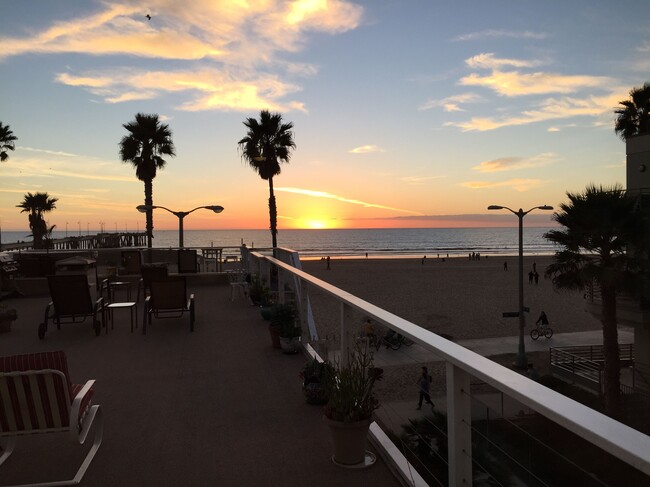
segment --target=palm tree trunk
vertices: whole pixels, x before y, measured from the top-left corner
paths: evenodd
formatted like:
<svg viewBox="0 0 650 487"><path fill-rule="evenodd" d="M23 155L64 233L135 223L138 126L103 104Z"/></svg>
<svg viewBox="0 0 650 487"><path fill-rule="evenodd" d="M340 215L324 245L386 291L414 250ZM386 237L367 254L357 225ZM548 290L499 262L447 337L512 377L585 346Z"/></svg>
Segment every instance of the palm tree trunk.
<svg viewBox="0 0 650 487"><path fill-rule="evenodd" d="M271 176L269 179L269 194L270 192L269 201L270 223L270 227L272 238L272 247L275 249L277 246L277 211L276 200L274 195L273 184L273 179Z"/></svg>
<svg viewBox="0 0 650 487"><path fill-rule="evenodd" d="M147 243L147 248L152 249L153 227L153 210L151 207L153 204L152 194L153 190L152 179L144 180L145 198L144 202L147 207L146 214L146 221Z"/></svg>
<svg viewBox="0 0 650 487"><path fill-rule="evenodd" d="M43 241L44 233L42 230L43 225L41 223L41 219L37 213L29 214L29 225L32 232L33 244L33 249L43 249Z"/></svg>
<svg viewBox="0 0 650 487"><path fill-rule="evenodd" d="M616 292L608 286L601 286L602 310L603 344L605 364L604 365L604 391L605 407L607 414L616 419L621 419L622 411L621 406L620 383L620 371L616 309Z"/></svg>

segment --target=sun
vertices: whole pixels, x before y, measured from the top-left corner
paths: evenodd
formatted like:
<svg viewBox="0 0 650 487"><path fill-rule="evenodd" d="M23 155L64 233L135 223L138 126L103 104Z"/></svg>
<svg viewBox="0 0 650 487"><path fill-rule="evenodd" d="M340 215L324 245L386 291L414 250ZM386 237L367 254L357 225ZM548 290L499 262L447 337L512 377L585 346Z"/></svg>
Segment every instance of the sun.
<svg viewBox="0 0 650 487"><path fill-rule="evenodd" d="M309 219L304 221L304 227L310 229L321 229L330 228L324 220L313 219Z"/></svg>

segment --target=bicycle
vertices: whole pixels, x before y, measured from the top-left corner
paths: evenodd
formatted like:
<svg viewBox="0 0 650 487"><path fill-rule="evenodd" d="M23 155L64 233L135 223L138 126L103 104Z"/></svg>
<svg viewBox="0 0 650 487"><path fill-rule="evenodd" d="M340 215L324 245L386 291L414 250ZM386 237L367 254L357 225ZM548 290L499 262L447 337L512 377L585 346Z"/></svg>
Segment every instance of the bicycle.
<svg viewBox="0 0 650 487"><path fill-rule="evenodd" d="M377 340L376 347L377 351L383 344L386 348L390 348L394 350L398 350L402 345L409 346L413 345L414 342L408 338L391 330L389 330L385 335Z"/></svg>
<svg viewBox="0 0 650 487"><path fill-rule="evenodd" d="M530 335L533 340L537 340L540 336L544 336L546 339L550 339L553 335L553 329L548 325L543 325L537 324L535 329L534 327L530 332Z"/></svg>

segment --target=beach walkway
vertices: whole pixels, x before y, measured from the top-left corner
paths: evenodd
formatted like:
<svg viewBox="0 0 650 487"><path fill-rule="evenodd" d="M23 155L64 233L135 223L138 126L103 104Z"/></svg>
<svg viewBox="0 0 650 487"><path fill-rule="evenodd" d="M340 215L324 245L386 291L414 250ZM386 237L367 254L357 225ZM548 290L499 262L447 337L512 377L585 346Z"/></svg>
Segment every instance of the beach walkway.
<svg viewBox="0 0 650 487"><path fill-rule="evenodd" d="M590 331L563 333L556 333L550 339L540 338L536 341L531 339L527 332L524 338L525 342L526 352L548 352L550 348L575 346L602 345L602 330L597 330ZM396 350L381 348L374 356L375 365L382 367L434 362L443 360L439 357L416 343L409 347L403 346ZM510 353L516 353L518 349L519 336L514 336L461 340L456 343L486 357ZM634 344L634 333L632 328L626 327L619 327L618 338L620 344Z"/></svg>
<svg viewBox="0 0 650 487"><path fill-rule="evenodd" d="M142 315L138 314L140 328L131 334L128 310L117 310L115 329L96 338L89 324L63 325L61 331L50 328L44 341L38 340L36 329L41 320L48 297L11 299L2 302L18 309L19 316L11 332L0 335L0 355L56 350L65 350L73 382L96 379L95 401L104 411L104 442L84 478L83 485L96 487L133 486L328 486L369 485L382 487L401 485L379 457L374 466L360 470L343 469L332 464L329 434L323 421L321 407L305 404L298 375L306 359L301 355L287 356L272 348L266 323L261 318L258 310L242 298L231 303L229 286L189 286L196 296L197 310L196 332L189 333L188 318L156 320L142 336ZM41 435L35 438L19 439L14 453L0 469L0 485L70 478L80 463L86 448L74 447L63 435Z"/></svg>

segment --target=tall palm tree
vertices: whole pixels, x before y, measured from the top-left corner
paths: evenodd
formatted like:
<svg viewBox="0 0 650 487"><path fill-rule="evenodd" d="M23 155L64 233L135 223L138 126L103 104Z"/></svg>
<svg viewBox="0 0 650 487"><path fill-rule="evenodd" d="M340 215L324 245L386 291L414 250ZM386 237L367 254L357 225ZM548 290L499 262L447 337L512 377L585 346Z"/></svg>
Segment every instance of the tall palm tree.
<svg viewBox="0 0 650 487"><path fill-rule="evenodd" d="M627 196L620 185L606 188L589 185L583 193L566 193L570 203L560 204L560 211L553 214L553 219L565 228L561 230L552 230L545 234L546 238L560 246L553 263L546 268L546 276L552 277L555 288L583 290L593 285L600 289L601 301L601 321L603 334L605 389L605 408L608 414L616 418L621 417L620 378L617 325L617 294L623 291L630 291L636 288L636 262L626 251L627 247L635 242L639 214L635 210L635 201Z"/></svg>
<svg viewBox="0 0 650 487"><path fill-rule="evenodd" d="M6 161L9 157L8 152L9 150L14 151L15 149L14 141L18 139L15 137L10 129L9 125L4 125L0 121L0 162Z"/></svg>
<svg viewBox="0 0 650 487"><path fill-rule="evenodd" d="M271 113L267 110L261 110L259 123L255 118L248 118L243 123L248 129L247 135L238 142L242 159L248 163L259 175L263 179L269 181L269 200L270 226L273 248L277 248L277 209L273 186L273 177L279 175L281 171L280 162L288 163L290 159L292 150L296 147L293 137L293 122L283 123L281 113Z"/></svg>
<svg viewBox="0 0 650 487"><path fill-rule="evenodd" d="M650 83L646 82L641 88L633 88L630 92L630 99L619 102L621 106L614 111L616 115L615 127L615 131L624 141L635 135L650 134Z"/></svg>
<svg viewBox="0 0 650 487"><path fill-rule="evenodd" d="M15 206L22 208L21 212L25 212L29 213L28 217L29 221L29 226L32 232L33 240L33 248L38 249L43 248L44 238L52 232L54 226L48 229L47 224L44 218L44 214L55 209L58 198L50 197L48 193L42 193L38 192L33 194L28 192L21 203Z"/></svg>
<svg viewBox="0 0 650 487"><path fill-rule="evenodd" d="M168 125L160 122L158 114L149 114L137 113L134 120L122 126L130 133L120 140L120 156L122 161L130 163L136 170L136 175L138 179L144 182L144 190L145 196L144 203L147 207L146 216L147 246L152 248L153 228L152 208L153 202L153 180L156 176L157 170L165 168L166 162L161 156L175 156L175 149L172 139L172 132Z"/></svg>

